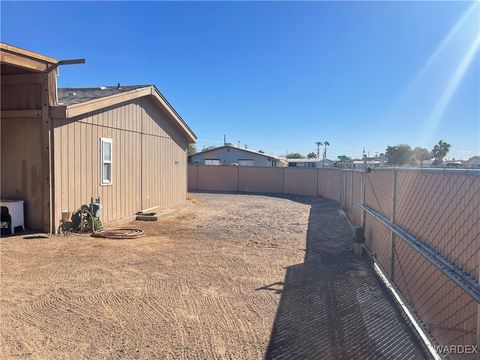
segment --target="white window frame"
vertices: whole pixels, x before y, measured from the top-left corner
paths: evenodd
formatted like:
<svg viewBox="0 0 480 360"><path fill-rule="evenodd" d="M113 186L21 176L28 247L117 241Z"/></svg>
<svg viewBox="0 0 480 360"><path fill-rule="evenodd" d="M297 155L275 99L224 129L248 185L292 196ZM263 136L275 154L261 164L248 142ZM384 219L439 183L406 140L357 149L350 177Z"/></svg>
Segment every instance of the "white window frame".
<svg viewBox="0 0 480 360"><path fill-rule="evenodd" d="M100 182L102 186L109 186L113 184L113 143L111 138L102 138L104 137L100 138L100 166L101 182ZM104 146L103 148L104 143L109 143L110 145L110 159L109 161L105 161L103 151ZM104 164L110 164L110 175L111 179L106 181L104 175Z"/></svg>
<svg viewBox="0 0 480 360"><path fill-rule="evenodd" d="M220 166L221 164L221 163L220 159L205 159L204 164L208 166Z"/></svg>

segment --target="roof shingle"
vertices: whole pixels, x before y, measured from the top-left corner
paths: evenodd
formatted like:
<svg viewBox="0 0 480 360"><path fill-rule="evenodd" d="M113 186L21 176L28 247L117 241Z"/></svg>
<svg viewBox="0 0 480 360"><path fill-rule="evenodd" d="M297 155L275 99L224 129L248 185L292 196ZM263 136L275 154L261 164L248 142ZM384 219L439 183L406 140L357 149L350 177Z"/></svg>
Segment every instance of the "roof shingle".
<svg viewBox="0 0 480 360"><path fill-rule="evenodd" d="M126 92L151 86L152 85L131 85L127 86L111 86L91 87L69 88L58 88L58 103L61 105L65 105L67 106L82 103L88 101L93 100Z"/></svg>

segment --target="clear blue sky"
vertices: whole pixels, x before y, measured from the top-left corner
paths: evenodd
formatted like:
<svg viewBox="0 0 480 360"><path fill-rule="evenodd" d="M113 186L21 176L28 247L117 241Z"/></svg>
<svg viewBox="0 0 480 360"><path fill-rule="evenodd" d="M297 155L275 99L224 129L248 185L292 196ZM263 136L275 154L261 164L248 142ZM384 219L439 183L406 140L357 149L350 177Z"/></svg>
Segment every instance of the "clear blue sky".
<svg viewBox="0 0 480 360"><path fill-rule="evenodd" d="M225 133L228 141L248 144L250 148L278 154L315 151L315 140L328 140L331 144L327 154L330 159L342 154L361 156L363 146L372 155L385 150L386 146L401 143L430 147L441 138L453 144L450 157L465 158L480 154L480 5L469 2L384 2L226 3L216 2L194 3L58 3L2 3L1 30L2 41L60 59L87 58L87 64L61 67L59 86L92 86L120 84L156 84L197 134L199 147L221 144Z"/></svg>

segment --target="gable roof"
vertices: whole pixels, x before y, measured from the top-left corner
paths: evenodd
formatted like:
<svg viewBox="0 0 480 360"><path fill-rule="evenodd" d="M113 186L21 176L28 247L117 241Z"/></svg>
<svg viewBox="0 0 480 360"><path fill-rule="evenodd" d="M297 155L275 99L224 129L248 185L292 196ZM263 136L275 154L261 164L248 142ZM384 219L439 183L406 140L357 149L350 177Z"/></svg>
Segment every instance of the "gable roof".
<svg viewBox="0 0 480 360"><path fill-rule="evenodd" d="M240 148L236 146L230 145L222 145L224 146L220 146L203 150L194 154L189 155L189 157L214 151L224 148L229 148L249 153L252 153L257 155L275 159L280 160L285 160L278 157L264 153L248 149Z"/></svg>
<svg viewBox="0 0 480 360"><path fill-rule="evenodd" d="M51 106L51 114L53 118L59 118L63 119L70 118L83 114L125 102L134 99L145 96L152 96L158 106L165 110L182 131L190 142L196 142L196 136L177 112L154 85L134 85L130 86L110 86L79 88L62 88L58 89L59 100L57 105Z"/></svg>

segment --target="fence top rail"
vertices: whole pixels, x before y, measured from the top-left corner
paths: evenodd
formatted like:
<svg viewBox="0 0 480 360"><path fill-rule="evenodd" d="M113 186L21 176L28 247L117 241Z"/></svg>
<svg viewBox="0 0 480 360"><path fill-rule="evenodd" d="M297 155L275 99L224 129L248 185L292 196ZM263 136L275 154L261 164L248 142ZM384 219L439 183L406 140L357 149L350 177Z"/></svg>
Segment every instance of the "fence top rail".
<svg viewBox="0 0 480 360"><path fill-rule="evenodd" d="M376 167L371 169L371 171L393 171L391 170L403 171L418 172L423 173L427 172L428 173L453 174L473 175L480 176L480 169L466 168L462 169L448 168L423 168L401 167Z"/></svg>
<svg viewBox="0 0 480 360"><path fill-rule="evenodd" d="M227 164L213 165L197 164L189 163L188 166L196 167L217 168L244 168L277 169L309 170L314 171L314 170L331 171L338 171L343 170L338 168L326 168L304 167L274 166L257 166L241 165L243 166ZM356 171L361 171L359 170L353 170Z"/></svg>
<svg viewBox="0 0 480 360"><path fill-rule="evenodd" d="M480 169L468 168L461 169L449 168L424 168L402 167L393 167L389 166L387 167L376 167L370 168L372 172L379 171L406 171L424 173L428 173L447 174L451 175L455 174L480 176ZM329 168L321 168L299 167L283 167L261 166L249 166L227 165L215 165L193 164L189 163L188 166L214 168L249 168L272 169L306 170L335 171L361 173L366 172L361 169L351 169Z"/></svg>

